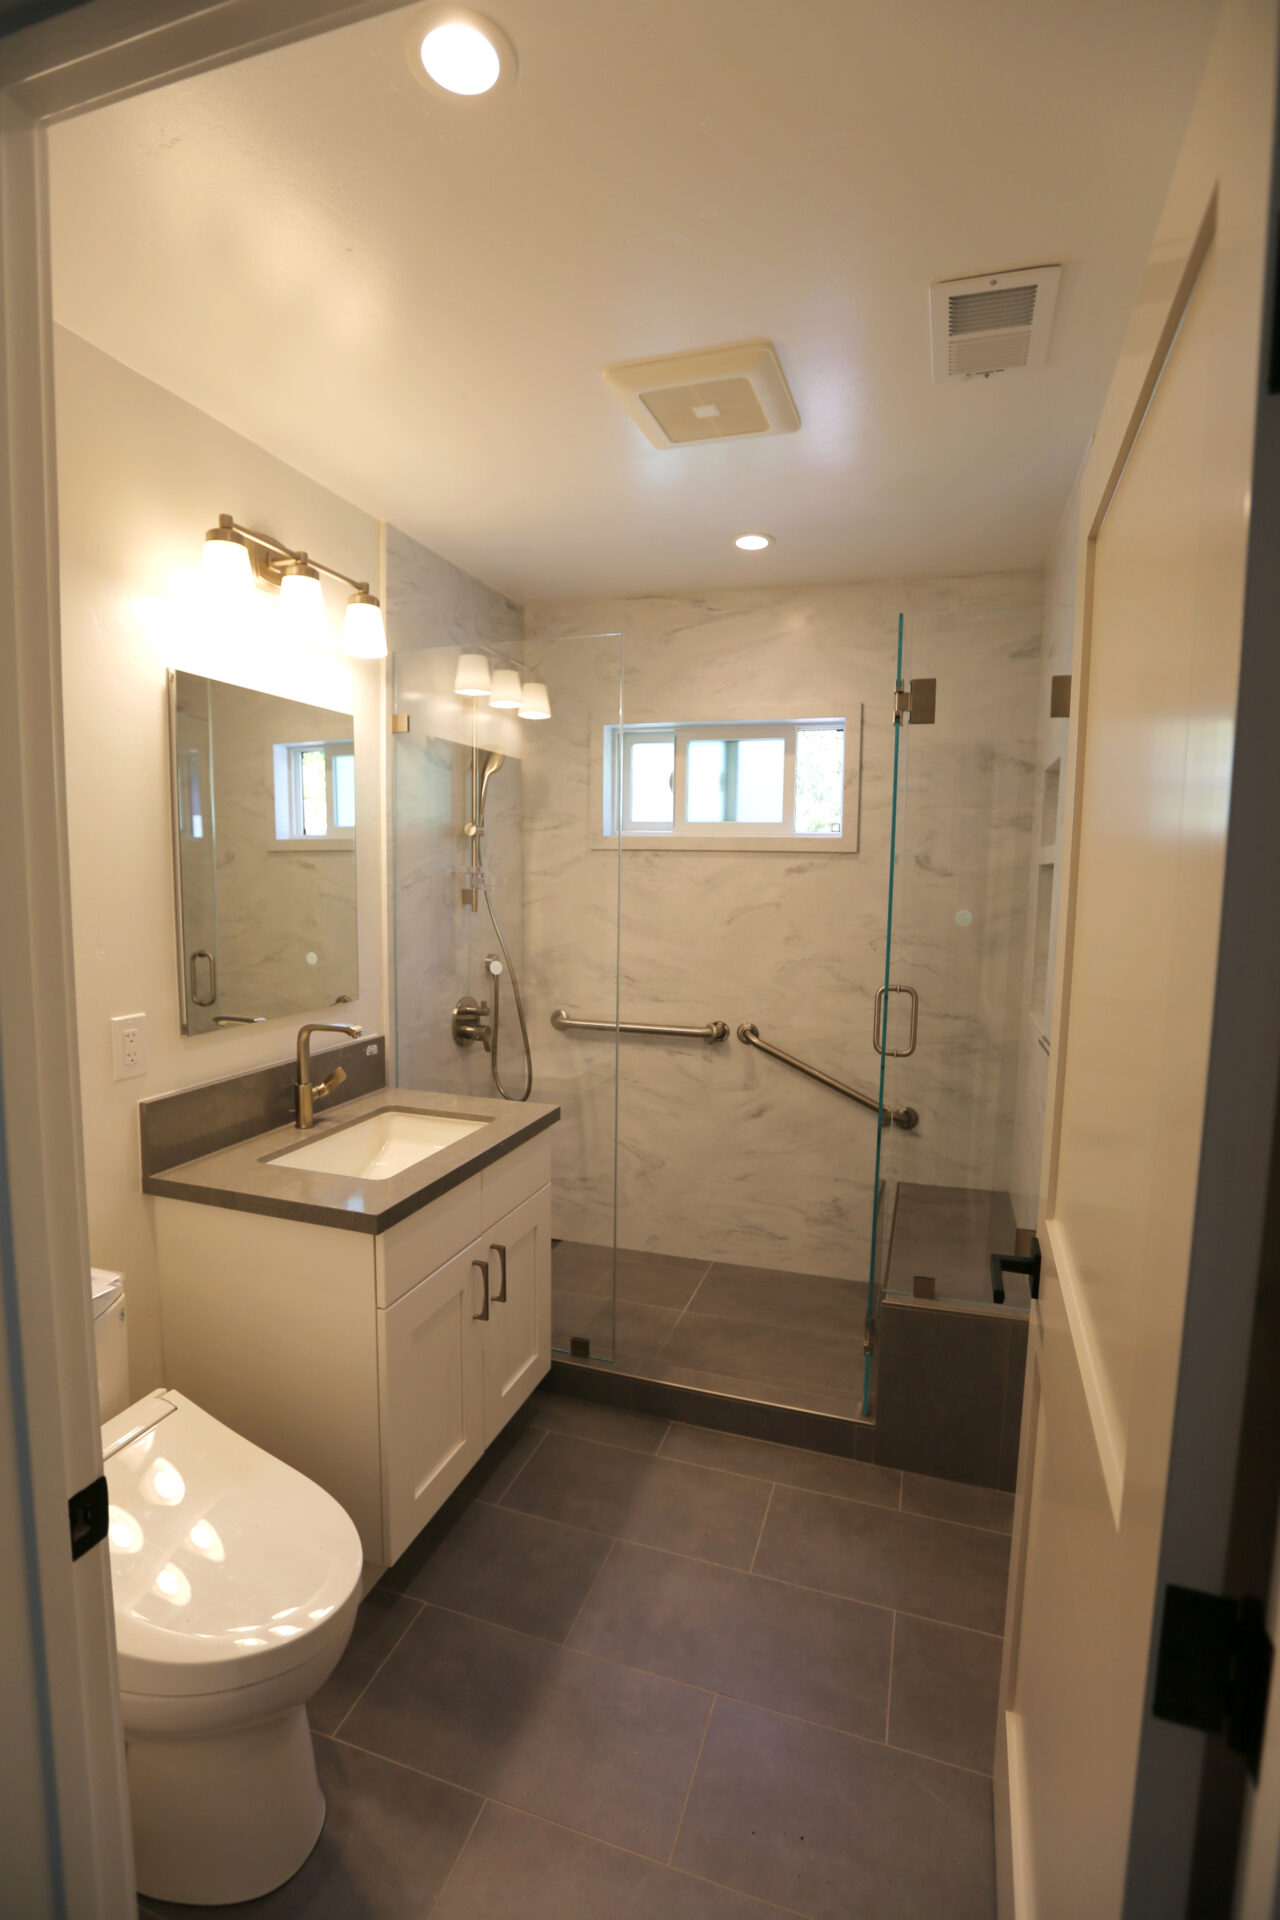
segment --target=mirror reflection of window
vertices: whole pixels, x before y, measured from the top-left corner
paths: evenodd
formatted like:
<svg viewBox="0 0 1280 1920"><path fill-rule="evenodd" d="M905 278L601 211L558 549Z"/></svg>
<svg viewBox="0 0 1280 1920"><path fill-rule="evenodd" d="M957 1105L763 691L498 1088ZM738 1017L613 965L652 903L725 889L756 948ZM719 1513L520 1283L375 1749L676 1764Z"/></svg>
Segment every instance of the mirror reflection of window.
<svg viewBox="0 0 1280 1920"><path fill-rule="evenodd" d="M351 741L307 743L282 743L275 746L277 838L287 840L351 838L355 825L355 799L354 750Z"/></svg>

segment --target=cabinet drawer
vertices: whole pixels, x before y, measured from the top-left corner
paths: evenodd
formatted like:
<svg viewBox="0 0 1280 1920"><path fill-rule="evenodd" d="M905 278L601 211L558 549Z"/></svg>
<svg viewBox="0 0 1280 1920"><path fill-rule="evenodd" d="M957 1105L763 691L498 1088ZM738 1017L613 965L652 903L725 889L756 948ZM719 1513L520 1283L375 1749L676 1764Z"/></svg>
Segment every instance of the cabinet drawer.
<svg viewBox="0 0 1280 1920"><path fill-rule="evenodd" d="M483 1220L476 1233L493 1224L549 1183L551 1178L551 1151L549 1134L544 1133L484 1169L480 1176L483 1188Z"/></svg>
<svg viewBox="0 0 1280 1920"><path fill-rule="evenodd" d="M376 1278L378 1307L387 1308L478 1238L483 1231L486 1219L481 1175L476 1175L376 1238Z"/></svg>

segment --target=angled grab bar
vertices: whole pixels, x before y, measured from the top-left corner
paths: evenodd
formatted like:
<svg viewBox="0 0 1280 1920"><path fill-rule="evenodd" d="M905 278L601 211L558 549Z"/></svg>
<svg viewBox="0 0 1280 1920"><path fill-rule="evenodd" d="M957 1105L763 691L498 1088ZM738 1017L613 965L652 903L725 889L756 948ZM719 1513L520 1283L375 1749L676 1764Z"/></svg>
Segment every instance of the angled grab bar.
<svg viewBox="0 0 1280 1920"><path fill-rule="evenodd" d="M881 1108L876 1097L864 1091L845 1084L822 1071L762 1039L754 1023L742 1023L737 1030L738 1039L744 1044L754 1047L870 1110L879 1114ZM886 1109L881 1118L882 1126L892 1124L904 1130L913 1130L918 1125L919 1115L915 1109L908 1107L901 1109Z"/></svg>
<svg viewBox="0 0 1280 1920"><path fill-rule="evenodd" d="M709 1044L721 1042L728 1036L729 1028L726 1022L713 1021L700 1026L590 1020L574 1018L565 1008L557 1008L550 1016L552 1026L560 1032L601 1032L702 1039Z"/></svg>

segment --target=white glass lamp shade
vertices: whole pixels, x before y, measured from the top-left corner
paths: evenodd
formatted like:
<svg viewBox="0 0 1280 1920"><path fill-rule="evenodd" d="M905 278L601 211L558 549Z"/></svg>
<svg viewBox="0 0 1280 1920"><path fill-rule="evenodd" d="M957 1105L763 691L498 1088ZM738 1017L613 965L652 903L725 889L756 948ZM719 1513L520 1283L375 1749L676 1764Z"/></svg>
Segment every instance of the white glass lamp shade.
<svg viewBox="0 0 1280 1920"><path fill-rule="evenodd" d="M433 4L411 15L405 48L413 75L429 89L457 96L474 97L489 94L512 83L518 62L510 39L494 22L463 4Z"/></svg>
<svg viewBox="0 0 1280 1920"><path fill-rule="evenodd" d="M481 654L463 653L459 658L455 672L454 691L458 696L476 698L488 698L491 687L491 675L487 659Z"/></svg>
<svg viewBox="0 0 1280 1920"><path fill-rule="evenodd" d="M543 683L527 682L523 688L523 698L519 710L519 717L527 720L551 718L551 712L547 688Z"/></svg>
<svg viewBox="0 0 1280 1920"><path fill-rule="evenodd" d="M387 645L384 623L378 599L362 589L350 597L345 611L341 644L343 652L357 658L377 659L387 656Z"/></svg>
<svg viewBox="0 0 1280 1920"><path fill-rule="evenodd" d="M523 691L519 674L513 669L495 669L491 678L490 705L495 708L515 710L521 707L523 699Z"/></svg>
<svg viewBox="0 0 1280 1920"><path fill-rule="evenodd" d="M222 603L253 590L253 574L248 548L243 539L229 528L220 525L206 534L201 563L202 589Z"/></svg>
<svg viewBox="0 0 1280 1920"><path fill-rule="evenodd" d="M292 640L325 646L332 644L322 587L318 573L303 561L287 566L283 574L280 589L280 610L281 624L286 636Z"/></svg>

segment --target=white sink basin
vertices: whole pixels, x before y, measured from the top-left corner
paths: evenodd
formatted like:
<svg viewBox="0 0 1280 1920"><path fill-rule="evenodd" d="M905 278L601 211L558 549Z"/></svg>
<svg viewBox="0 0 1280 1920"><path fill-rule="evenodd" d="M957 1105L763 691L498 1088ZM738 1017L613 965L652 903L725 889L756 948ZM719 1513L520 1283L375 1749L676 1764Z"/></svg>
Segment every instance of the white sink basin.
<svg viewBox="0 0 1280 1920"><path fill-rule="evenodd" d="M487 1125L490 1121L389 1109L276 1157L272 1165L338 1174L367 1180L379 1180L394 1176Z"/></svg>

